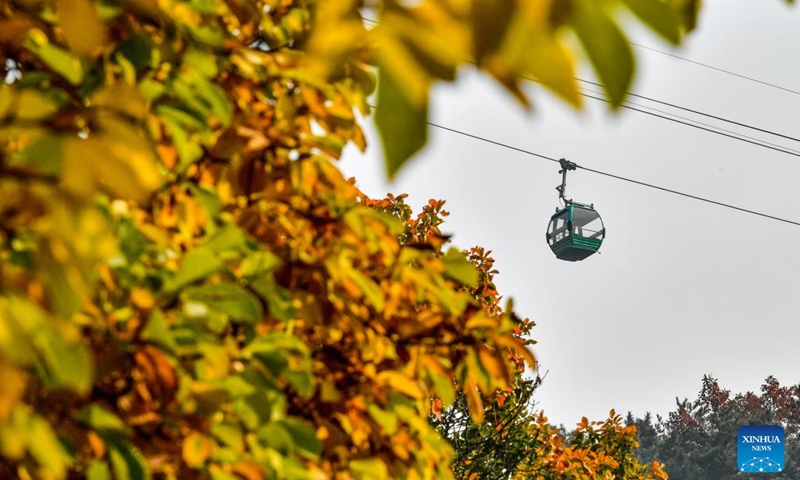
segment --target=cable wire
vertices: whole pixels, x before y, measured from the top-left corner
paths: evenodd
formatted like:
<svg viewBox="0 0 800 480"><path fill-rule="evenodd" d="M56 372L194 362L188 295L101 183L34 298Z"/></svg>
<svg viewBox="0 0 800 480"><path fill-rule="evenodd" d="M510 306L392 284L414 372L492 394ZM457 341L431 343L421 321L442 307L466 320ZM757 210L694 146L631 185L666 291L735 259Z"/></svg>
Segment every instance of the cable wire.
<svg viewBox="0 0 800 480"><path fill-rule="evenodd" d="M800 226L800 222L795 221L718 201L668 188L610 173L575 164L577 168L593 173L626 182L695 200L753 215L789 224L793 225ZM426 123L433 127L504 148L552 162L559 163L558 159L527 150L497 141L441 125L431 122Z"/></svg>
<svg viewBox="0 0 800 480"><path fill-rule="evenodd" d="M731 75L757 83L795 94L800 95L800 91L795 90L761 80L717 67L701 62L693 60L674 54L636 43L634 42L629 42L630 44L640 48L655 52L681 60L701 66L724 73Z"/></svg>
<svg viewBox="0 0 800 480"><path fill-rule="evenodd" d="M739 133L723 129L699 122L691 123L668 117L634 107L629 104L622 104L621 107L667 120L755 145L794 156L800 157L800 152L768 142L759 140ZM631 96L640 98L703 116L772 135L800 142L800 138L793 137L710 114L651 98L631 92L625 92ZM582 96L611 104L609 100L579 91ZM601 84L575 77L578 81L602 87ZM522 75L518 77L532 82L541 83L535 79ZM377 26L379 21L367 18L361 19ZM650 107L641 106L641 107L659 111ZM653 49L661 53L670 54ZM672 115L665 112L660 112L668 115ZM675 117L687 119L673 115ZM634 45L639 45L629 42Z"/></svg>
<svg viewBox="0 0 800 480"><path fill-rule="evenodd" d="M764 133L775 136L798 142L800 142L800 138L795 137L775 132L770 130L764 129L750 125L703 112L678 105L635 93L633 92L626 92L627 95L685 111L710 118ZM576 78L578 81L590 84L599 87L603 87L600 83L578 78Z"/></svg>
<svg viewBox="0 0 800 480"><path fill-rule="evenodd" d="M792 151L782 148L773 146L769 144L751 140L738 134L731 134L705 127L700 125L687 122L638 108L625 104L621 104L620 107L628 109L656 117L695 128L712 133L751 144L797 157L800 157L800 153L795 153ZM608 103L611 103L610 100L585 93L581 93L583 96Z"/></svg>
<svg viewBox="0 0 800 480"><path fill-rule="evenodd" d="M761 144L774 146L783 150L800 154L800 150L794 149L770 142L754 137L743 134L735 131L722 128L711 124L698 121L691 118L679 115L652 107L647 105L630 101L626 101L626 104L654 111L664 115L668 115L675 118L690 122L694 124L701 125L715 130L732 134L737 136L755 141ZM601 92L594 91L586 89L587 91L596 95L602 95Z"/></svg>
<svg viewBox="0 0 800 480"><path fill-rule="evenodd" d="M800 226L799 222L718 201L618 175L575 164L577 168L600 175L702 202L772 220L793 225ZM761 143L741 134L732 134L727 130L721 131L715 130L706 124L694 124L677 119L686 117L672 118L628 105L622 103L621 107L713 133L794 156L800 157L796 150L786 150L768 142ZM559 163L558 159L483 137L458 130L431 122L425 122L430 126L480 141L552 162ZM632 96L644 99L744 127L796 141L800 139L773 132L672 104L633 93L627 92ZM799 92L735 73L654 49L631 42L631 44L690 62L793 93L800 94ZM611 104L607 99L591 95L581 91L581 95ZM577 80L599 86L599 84L578 78ZM368 23L379 24L374 20L364 18ZM521 78L536 82L536 80L526 77ZM659 110L649 107L641 106L664 113ZM374 109L378 107L369 105Z"/></svg>

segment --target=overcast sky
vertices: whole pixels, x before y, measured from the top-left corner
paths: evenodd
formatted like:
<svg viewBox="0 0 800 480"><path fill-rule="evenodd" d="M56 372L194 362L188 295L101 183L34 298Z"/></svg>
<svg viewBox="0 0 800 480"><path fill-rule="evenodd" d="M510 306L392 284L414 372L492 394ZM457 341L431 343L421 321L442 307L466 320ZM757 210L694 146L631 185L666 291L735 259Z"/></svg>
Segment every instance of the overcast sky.
<svg viewBox="0 0 800 480"><path fill-rule="evenodd" d="M370 196L407 192L416 207L430 198L444 198L451 214L443 228L460 248L481 245L493 250L500 273L496 280L501 294L515 299L517 312L536 321L534 350L546 379L536 396L539 406L554 422L572 426L583 416L604 419L608 410L665 413L675 408L675 397L695 398L703 375L709 373L734 392L757 390L766 376L774 375L784 384L800 383L800 294L800 227L757 217L580 171L570 173L567 193L577 201L594 204L603 217L608 233L600 253L576 264L557 260L544 241L547 223L557 204L558 165L431 127L429 145L392 183L386 182L377 133L368 128L371 145L366 156L350 150L341 165ZM510 96L482 75L465 69L456 84L434 89L431 121L552 157L566 157L580 165L794 220L800 222L800 159L632 111L610 114L605 104L588 99L585 111L576 112L530 84L536 112L526 115ZM699 27L677 51L643 29L628 29L633 41L800 92L800 9L776 0L705 0ZM638 73L632 92L792 136L800 136L800 96L636 47ZM800 144L701 118L700 120L800 150Z"/></svg>

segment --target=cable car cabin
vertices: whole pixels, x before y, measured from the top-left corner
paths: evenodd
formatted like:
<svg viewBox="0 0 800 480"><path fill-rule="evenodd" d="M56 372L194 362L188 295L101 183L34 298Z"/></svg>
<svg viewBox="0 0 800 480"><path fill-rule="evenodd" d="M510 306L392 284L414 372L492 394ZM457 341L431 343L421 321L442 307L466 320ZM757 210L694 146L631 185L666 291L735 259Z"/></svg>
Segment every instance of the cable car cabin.
<svg viewBox="0 0 800 480"><path fill-rule="evenodd" d="M605 235L605 230L601 217L592 206L576 203L569 203L566 207L556 212L551 218L546 236L548 244L558 259L568 261L580 261L598 251Z"/></svg>

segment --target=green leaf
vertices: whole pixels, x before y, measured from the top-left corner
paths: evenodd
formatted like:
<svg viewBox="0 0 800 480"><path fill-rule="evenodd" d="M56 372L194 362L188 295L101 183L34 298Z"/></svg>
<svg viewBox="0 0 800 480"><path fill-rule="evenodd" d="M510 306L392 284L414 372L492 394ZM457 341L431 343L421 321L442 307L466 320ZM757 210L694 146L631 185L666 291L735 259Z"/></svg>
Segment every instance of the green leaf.
<svg viewBox="0 0 800 480"><path fill-rule="evenodd" d="M160 309L156 309L150 315L145 326L140 335L141 339L156 345L170 353L175 353L178 347L167 323L166 317Z"/></svg>
<svg viewBox="0 0 800 480"><path fill-rule="evenodd" d="M254 341L242 352L246 355L251 355L260 361L269 371L273 376L278 377L284 372L289 365L289 361L286 355L278 346L274 345L270 342Z"/></svg>
<svg viewBox="0 0 800 480"><path fill-rule="evenodd" d="M315 389L315 380L312 372L306 369L301 370L291 370L284 372L284 376L297 391L298 395L304 399L309 399L314 395Z"/></svg>
<svg viewBox="0 0 800 480"><path fill-rule="evenodd" d="M266 303L270 314L280 321L287 322L295 318L296 311L291 294L288 290L278 285L271 276L263 276L250 282L250 286Z"/></svg>
<svg viewBox="0 0 800 480"><path fill-rule="evenodd" d="M184 64L192 67L200 74L207 78L213 78L218 74L218 70L216 62L217 58L213 53L203 50L192 48L185 53L183 60Z"/></svg>
<svg viewBox="0 0 800 480"><path fill-rule="evenodd" d="M41 377L49 386L70 388L80 393L87 392L91 387L94 375L92 359L88 350L80 341L80 336L73 326L61 323L36 305L26 300L12 297L4 299L0 296L0 353L12 362L24 366L37 366Z"/></svg>
<svg viewBox="0 0 800 480"><path fill-rule="evenodd" d="M240 255L234 255L234 253L242 254L248 252L248 240L246 232L236 225L227 224L222 227L212 236L201 245L218 255L225 254L225 258L239 258Z"/></svg>
<svg viewBox="0 0 800 480"><path fill-rule="evenodd" d="M278 423L269 423L258 430L257 437L260 443L265 446L273 449L285 456L290 456L294 448L294 441L292 436L288 429Z"/></svg>
<svg viewBox="0 0 800 480"><path fill-rule="evenodd" d="M678 44L681 39L681 32L678 19L674 10L661 0L622 0L628 8L648 26L663 37L674 44Z"/></svg>
<svg viewBox="0 0 800 480"><path fill-rule="evenodd" d="M269 251L260 251L252 253L246 258L243 260L240 267L241 275L246 278L253 277L258 277L273 272L277 267L281 265L281 259Z"/></svg>
<svg viewBox="0 0 800 480"><path fill-rule="evenodd" d="M701 5L701 0L667 0L668 5L676 12L679 20L683 28L686 32L690 32L696 28L698 16ZM793 3L793 0L789 0L789 3Z"/></svg>
<svg viewBox="0 0 800 480"><path fill-rule="evenodd" d="M320 440L317 437L314 428L308 423L302 420L293 418L288 418L277 422L290 433L294 442L295 446L300 454L310 459L314 460L319 459L322 448Z"/></svg>
<svg viewBox="0 0 800 480"><path fill-rule="evenodd" d="M352 282L356 285L370 304L378 311L382 311L384 307L384 293L380 286L368 276L356 270L352 269L347 272L347 275Z"/></svg>
<svg viewBox="0 0 800 480"><path fill-rule="evenodd" d="M198 346L198 351L202 354L202 358L194 363L195 377L199 380L214 380L223 379L228 376L230 368L230 358L225 347L221 345L203 343Z"/></svg>
<svg viewBox="0 0 800 480"><path fill-rule="evenodd" d="M196 414L208 417L218 411L230 401L230 396L227 390L215 384L207 382L194 382L190 388L192 397L196 403Z"/></svg>
<svg viewBox="0 0 800 480"><path fill-rule="evenodd" d="M349 462L350 471L357 480L390 480L388 469L384 461L379 458L369 458L365 459L353 460Z"/></svg>
<svg viewBox="0 0 800 480"><path fill-rule="evenodd" d="M185 302L190 301L202 303L213 309L226 314L236 320L246 323L255 323L264 317L260 302L251 294L240 286L230 283L220 283L216 284L187 288L181 295Z"/></svg>
<svg viewBox="0 0 800 480"><path fill-rule="evenodd" d="M224 268L222 263L212 252L205 248L200 247L189 251L184 257L178 270L174 277L166 281L164 287L164 291L173 293L190 284L203 279L212 274Z"/></svg>
<svg viewBox="0 0 800 480"><path fill-rule="evenodd" d="M368 407L368 412L375 421L384 431L387 435L394 435L397 431L399 423L398 416L393 412L387 411L382 409L376 405L370 404Z"/></svg>
<svg viewBox="0 0 800 480"><path fill-rule="evenodd" d="M40 465L50 472L53 477L60 478L64 478L68 467L71 461L55 433L48 422L43 418L35 414L30 417L28 428L29 442L28 446L30 454L36 461Z"/></svg>
<svg viewBox="0 0 800 480"><path fill-rule="evenodd" d="M378 106L375 119L382 141L388 178L393 178L412 156L424 146L427 140L427 123L428 107L427 98L421 105L416 105L399 89L393 76L384 69L379 72L378 93Z"/></svg>
<svg viewBox="0 0 800 480"><path fill-rule="evenodd" d="M199 120L177 108L164 105L159 105L156 109L157 114L160 116L178 153L180 170L183 171L203 155L203 149L195 135L191 134L191 130L196 130L203 131L206 127Z"/></svg>
<svg viewBox="0 0 800 480"><path fill-rule="evenodd" d="M107 463L103 461L94 460L89 463L86 472L86 480L112 480L111 472L109 467Z"/></svg>
<svg viewBox="0 0 800 480"><path fill-rule="evenodd" d="M296 337L292 335L281 333L275 333L258 337L241 351L242 357L246 359L255 357L267 367L273 375L278 376L291 364L296 368L307 368L310 360L310 353L307 346Z"/></svg>
<svg viewBox="0 0 800 480"><path fill-rule="evenodd" d="M109 455L115 479L118 480L149 480L150 477L145 460L141 453L132 445L126 441L113 437L107 439L107 443L109 447Z"/></svg>
<svg viewBox="0 0 800 480"><path fill-rule="evenodd" d="M184 301L182 313L184 318L193 323L201 325L214 334L219 335L229 328L230 324L230 317L226 314L217 310L213 310L203 303L191 301ZM197 336L197 331L191 331L181 330L180 333L175 331L176 341L179 345L187 344L187 339L189 344L196 344Z"/></svg>
<svg viewBox="0 0 800 480"><path fill-rule="evenodd" d="M571 20L575 32L584 47L610 101L613 108L618 108L624 100L633 77L634 69L634 59L629 43L618 26L595 0L573 0L574 8Z"/></svg>
<svg viewBox="0 0 800 480"><path fill-rule="evenodd" d="M298 394L305 398L309 398L314 394L315 388L314 378L311 369L311 359L308 347L295 336L286 334L272 334L257 338L241 351L242 358L247 360L253 358L259 361L269 372L274 378L284 378L297 390Z"/></svg>
<svg viewBox="0 0 800 480"><path fill-rule="evenodd" d="M223 206L222 202L216 192L208 188L190 183L188 186L193 196L197 201L206 211L210 217L215 217L221 210Z"/></svg>
<svg viewBox="0 0 800 480"><path fill-rule="evenodd" d="M172 90L180 99L186 107L194 111L202 117L213 115L224 126L228 126L232 120L233 108L224 90L217 84L196 74L183 74L171 83Z"/></svg>
<svg viewBox="0 0 800 480"><path fill-rule="evenodd" d="M243 425L249 430L254 431L270 419L272 411L271 407L272 403L266 391L259 390L250 395L235 400L233 404L234 411L240 419Z"/></svg>
<svg viewBox="0 0 800 480"><path fill-rule="evenodd" d="M120 253L122 253L129 264L135 263L144 252L147 245L146 239L131 219L122 217L118 222L116 226L116 235L119 242Z"/></svg>
<svg viewBox="0 0 800 480"><path fill-rule="evenodd" d="M450 248L442 258L445 265L445 270L444 275L468 287L473 287L477 284L479 277L477 269L466 257L462 252L455 248Z"/></svg>
<svg viewBox="0 0 800 480"><path fill-rule="evenodd" d="M86 406L77 413L76 420L84 424L101 433L114 433L126 436L131 435L131 429L118 416L95 403L93 403Z"/></svg>
<svg viewBox="0 0 800 480"><path fill-rule="evenodd" d="M11 165L18 165L25 168L47 176L56 176L60 174L63 157L63 136L59 135L45 135L33 141L18 154L12 158ZM20 104L20 111L32 112ZM53 111L42 114L48 117ZM35 92L23 92L21 96L32 93Z"/></svg>
<svg viewBox="0 0 800 480"><path fill-rule="evenodd" d="M234 376L229 376L223 379L222 380L225 390L227 391L231 398L240 398L251 394L256 391L256 389L262 387L261 383L255 385L240 375L236 375ZM247 371L248 376L253 373L252 369ZM262 380L259 376L258 381Z"/></svg>
<svg viewBox="0 0 800 480"><path fill-rule="evenodd" d="M211 435L224 445L230 448L239 454L243 453L245 448L244 437L241 427L237 424L229 423L214 423L211 427Z"/></svg>
<svg viewBox="0 0 800 480"><path fill-rule="evenodd" d="M44 62L73 85L78 85L83 81L84 75L83 67L79 58L69 52L58 47L50 43L46 35L41 30L31 30L26 38L23 42L23 46L39 57Z"/></svg>
<svg viewBox="0 0 800 480"><path fill-rule="evenodd" d="M154 44L150 36L143 34L129 37L120 43L117 47L112 57L119 55L125 58L132 66L138 70L143 68L149 65L153 57Z"/></svg>

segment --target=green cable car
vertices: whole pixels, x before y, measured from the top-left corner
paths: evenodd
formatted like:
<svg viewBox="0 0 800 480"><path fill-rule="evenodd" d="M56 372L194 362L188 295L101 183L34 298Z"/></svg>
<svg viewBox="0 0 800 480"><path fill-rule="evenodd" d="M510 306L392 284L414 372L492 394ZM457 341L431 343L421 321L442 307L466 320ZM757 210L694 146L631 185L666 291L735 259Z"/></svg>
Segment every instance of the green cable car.
<svg viewBox="0 0 800 480"><path fill-rule="evenodd" d="M566 170L574 170L578 167L573 163L561 158L562 184L556 188L560 193L559 198L564 201L565 206L557 211L551 218L546 235L546 239L551 249L558 259L569 261L580 261L597 252L602 244L605 234L605 228L601 217L592 205L582 204L565 198L566 178Z"/></svg>

